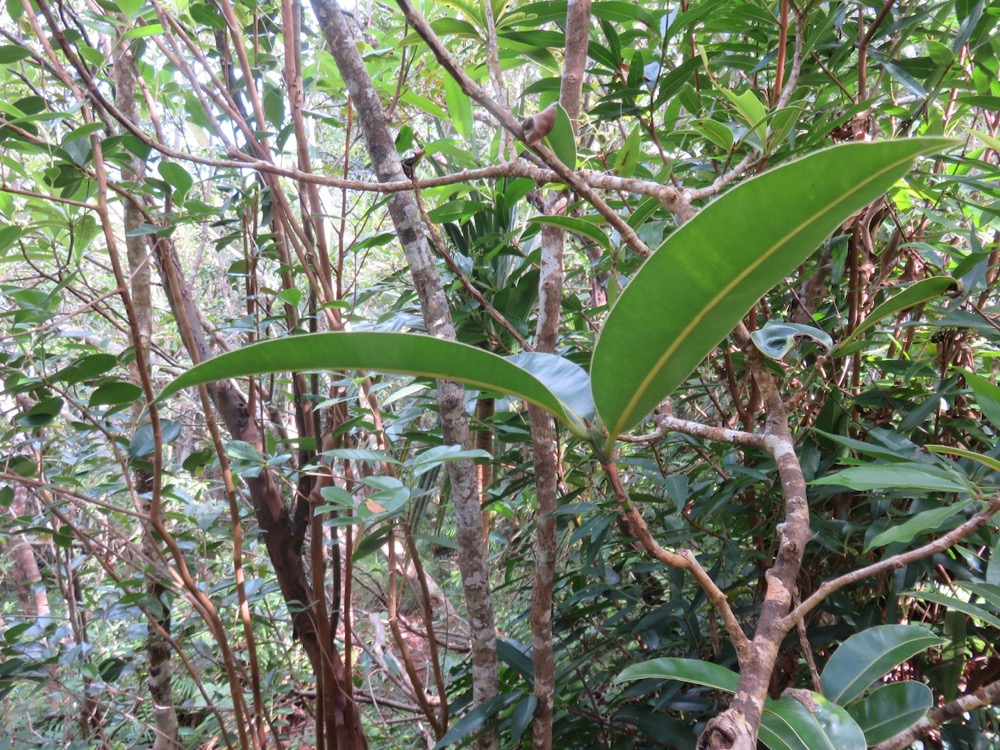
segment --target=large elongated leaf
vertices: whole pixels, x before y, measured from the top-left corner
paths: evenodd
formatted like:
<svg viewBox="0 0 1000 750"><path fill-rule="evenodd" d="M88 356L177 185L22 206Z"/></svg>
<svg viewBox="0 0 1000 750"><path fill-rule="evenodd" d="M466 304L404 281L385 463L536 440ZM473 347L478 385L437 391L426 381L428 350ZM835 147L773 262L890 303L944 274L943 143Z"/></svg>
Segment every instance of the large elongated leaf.
<svg viewBox="0 0 1000 750"><path fill-rule="evenodd" d="M917 155L941 149L952 143L945 139L915 139L868 144L848 144L821 151L753 178L719 198L671 236L652 254L624 291L609 316L595 348L591 373L598 412L610 432L609 445L619 433L633 426L689 375L702 359L725 337L759 298L803 262L842 221L882 193L907 172Z"/></svg>
<svg viewBox="0 0 1000 750"><path fill-rule="evenodd" d="M857 723L845 709L829 701L820 694L808 691L800 691L803 695L802 700L789 696L766 701L759 731L760 740L772 750L864 750L867 746L865 735Z"/></svg>
<svg viewBox="0 0 1000 750"><path fill-rule="evenodd" d="M958 474L939 467L913 462L902 464L852 467L812 481L811 485L845 486L858 491L883 490L888 489L911 490L919 492L941 492L970 493L972 488Z"/></svg>
<svg viewBox="0 0 1000 750"><path fill-rule="evenodd" d="M536 353L526 353L507 359L475 347L418 334L373 332L334 332L300 335L260 342L224 354L199 364L177 378L160 394L160 399L168 397L183 388L235 377L278 372L321 370L366 370L399 373L456 380L478 388L498 391L538 405L563 421L574 434L587 436L586 421L593 413L588 376L582 368L555 355Z"/></svg>
<svg viewBox="0 0 1000 750"><path fill-rule="evenodd" d="M821 675L820 681L823 693L830 700L841 705L845 705L857 698L874 682L903 662L924 650L941 642L939 638L927 628L916 625L884 625L871 628L853 636L841 644L827 663Z"/></svg>
<svg viewBox="0 0 1000 750"><path fill-rule="evenodd" d="M933 277L917 282L898 293L875 308L869 316L848 336L837 345L837 352L845 349L847 345L860 338L863 333L881 320L894 314L939 297L945 293L948 289L955 286L957 282L949 277Z"/></svg>
<svg viewBox="0 0 1000 750"><path fill-rule="evenodd" d="M869 746L873 746L890 738L910 727L924 716L933 704L933 693L924 683L910 681L888 684L875 690L863 700L851 706L848 711L862 729Z"/></svg>
<svg viewBox="0 0 1000 750"><path fill-rule="evenodd" d="M713 663L694 659L676 658L657 658L626 667L615 680L620 682L644 679L671 679L705 686L731 693L736 693L739 675L724 667Z"/></svg>

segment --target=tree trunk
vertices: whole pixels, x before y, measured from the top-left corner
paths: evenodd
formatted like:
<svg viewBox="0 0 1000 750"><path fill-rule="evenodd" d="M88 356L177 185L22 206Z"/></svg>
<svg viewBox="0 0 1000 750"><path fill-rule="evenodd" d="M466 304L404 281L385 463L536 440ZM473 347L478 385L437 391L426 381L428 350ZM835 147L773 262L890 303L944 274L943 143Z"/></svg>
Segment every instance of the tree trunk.
<svg viewBox="0 0 1000 750"><path fill-rule="evenodd" d="M495 621L489 580L490 574L483 537L483 520L475 465L470 459L448 463L456 519L456 540L459 547L458 559L472 636L473 699L477 706L499 694ZM334 0L313 0L313 7L325 39L343 77L356 108L370 157L378 178L382 182L402 181L406 179L383 109L344 15ZM412 193L399 192L389 198L389 211L410 270L428 333L441 339L456 340L455 329L434 258L427 242L416 198ZM464 387L456 382L438 380L438 395L443 436L446 443L471 447L469 421L465 408ZM492 727L477 740L477 747L488 750L497 746L497 731Z"/></svg>

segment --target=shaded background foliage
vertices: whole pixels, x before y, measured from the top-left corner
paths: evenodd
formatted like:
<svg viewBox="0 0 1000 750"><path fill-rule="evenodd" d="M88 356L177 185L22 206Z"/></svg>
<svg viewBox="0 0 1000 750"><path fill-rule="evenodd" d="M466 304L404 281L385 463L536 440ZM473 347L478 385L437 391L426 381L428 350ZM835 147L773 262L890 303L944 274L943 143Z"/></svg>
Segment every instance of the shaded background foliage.
<svg viewBox="0 0 1000 750"><path fill-rule="evenodd" d="M501 666L497 702L468 712L472 678L446 465L433 380L346 374L264 376L240 386L264 435L259 443L231 432L220 452L206 423L218 418L193 394L171 398L154 429L143 406L192 361L185 328L198 328L216 354L252 341L344 326L355 330L424 331L425 325L343 79L308 10L293 3L8 3L1 24L0 312L2 540L5 546L0 683L10 747L148 746L157 725L146 684L148 643L168 635L179 742L185 747L317 744L318 682L291 622L303 605L283 595L242 481L273 477L306 544L306 575L322 569L330 627L372 747L433 746L446 732L439 705L450 704L451 738L464 739L494 713L505 748L527 741L533 710L530 610L535 496L528 416L501 393L469 394L479 458ZM921 164L887 195L845 222L787 281L765 295L743 320L750 332L776 321L809 326L816 335L778 338L783 357L768 363L786 402L809 493L812 535L798 580L802 599L833 578L946 533L977 510L967 499L995 492L1000 464L997 362L998 9L986 2L788 3L629 3L594 2L582 110L574 144L580 169L680 189L697 209L746 178L833 143L928 135L957 137L959 147ZM685 574L654 561L634 544L613 494L586 442L559 432L553 747L687 747L730 699L717 685L686 684L667 668L635 681L618 681L623 669L657 657L698 659L736 669L737 656L705 594ZM515 353L535 337L545 185L528 157L513 162L503 135L449 77L398 13L364 4L352 10L362 54L404 158L410 156L459 340L499 354ZM1000 566L995 525L986 525L949 549L838 589L783 644L768 694L809 687L841 642L878 625L923 623L941 642L887 665L887 681L929 685L939 712L958 697L986 690L987 701L939 717L921 738L927 747L978 748L996 742ZM747 630L756 622L786 510L774 460L761 450L658 429L651 417L619 451L619 471L661 546L693 549ZM527 116L555 101L560 91L566 3L448 3L423 8L433 28L466 71L482 83L491 77L483 57L494 24L498 65L516 115ZM557 353L588 364L600 325L644 260L591 207L574 199L567 212L567 253ZM672 416L756 433L766 415L743 346L722 342L672 395ZM674 233L679 214L655 191L622 181L602 196L651 249ZM131 325L141 301L121 296L143 266L155 266L147 339ZM163 526L143 545L145 503L156 497ZM134 115L127 114L117 62L133 72ZM180 316L169 290L185 289L199 315ZM497 172L449 179L449 174L491 166ZM143 394L142 362L148 362L153 393ZM137 264L118 269L127 245ZM195 588L177 573L183 558Z"/></svg>

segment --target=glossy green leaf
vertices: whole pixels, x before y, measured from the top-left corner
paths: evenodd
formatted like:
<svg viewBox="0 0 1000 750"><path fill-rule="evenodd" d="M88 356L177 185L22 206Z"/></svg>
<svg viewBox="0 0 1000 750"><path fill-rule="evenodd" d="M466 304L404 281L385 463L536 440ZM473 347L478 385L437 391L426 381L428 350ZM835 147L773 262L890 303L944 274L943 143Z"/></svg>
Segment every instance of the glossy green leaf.
<svg viewBox="0 0 1000 750"><path fill-rule="evenodd" d="M556 118L552 129L547 136L543 139L543 143L548 146L562 163L571 169L576 169L577 161L577 151L575 131L567 113L561 104L556 104Z"/></svg>
<svg viewBox="0 0 1000 750"><path fill-rule="evenodd" d="M938 298L951 288L956 286L958 282L948 277L936 277L923 280L913 284L876 307L852 333L839 342L836 351L841 350L861 337L863 333L885 318L931 300Z"/></svg>
<svg viewBox="0 0 1000 750"><path fill-rule="evenodd" d="M810 482L811 485L842 486L858 491L882 490L888 489L914 490L920 492L945 492L968 493L971 489L961 476L940 468L924 464L911 462L904 464L852 467Z"/></svg>
<svg viewBox="0 0 1000 750"><path fill-rule="evenodd" d="M968 502L961 502L919 512L902 523L894 525L875 535L866 542L865 552L893 543L908 544L922 534L935 534L943 532L954 526L953 519L966 509Z"/></svg>
<svg viewBox="0 0 1000 750"><path fill-rule="evenodd" d="M102 385L93 391L89 400L89 406L119 406L132 403L143 395L140 387L127 381L117 381Z"/></svg>
<svg viewBox="0 0 1000 750"><path fill-rule="evenodd" d="M803 690L797 692L801 699L788 695L776 700L768 700L765 704L759 732L760 739L772 750L864 750L867 746L864 733L857 723L844 708L831 702L818 693Z"/></svg>
<svg viewBox="0 0 1000 750"><path fill-rule="evenodd" d="M102 374L114 368L118 362L117 358L113 355L105 353L100 353L84 356L74 361L51 377L51 379L68 385L82 382Z"/></svg>
<svg viewBox="0 0 1000 750"><path fill-rule="evenodd" d="M767 112L765 106L751 88L739 94L725 88L720 88L721 92L733 105L756 134L763 146L765 141Z"/></svg>
<svg viewBox="0 0 1000 750"><path fill-rule="evenodd" d="M933 693L926 685L913 681L890 683L875 690L863 700L852 705L847 710L863 731L868 745L873 746L905 730L922 718L933 705Z"/></svg>
<svg viewBox="0 0 1000 750"><path fill-rule="evenodd" d="M131 459L142 458L154 452L155 442L151 422L144 422L135 432L129 444L129 455ZM180 434L182 425L179 421L171 419L160 419L161 440L164 445L171 444Z"/></svg>
<svg viewBox="0 0 1000 750"><path fill-rule="evenodd" d="M607 234L601 227L590 221L578 218L565 216L538 216L531 219L529 223L549 225L558 227L592 240L606 250L610 250L612 246L611 241Z"/></svg>
<svg viewBox="0 0 1000 750"><path fill-rule="evenodd" d="M964 581L956 581L955 585L972 593L983 598L985 602L991 607L993 612L1000 614L1000 585L991 583L976 583Z"/></svg>
<svg viewBox="0 0 1000 750"><path fill-rule="evenodd" d="M193 185L193 179L189 173L179 164L175 162L171 162L161 161L158 166L158 170L160 174L168 184L170 184L174 191L174 199L181 204Z"/></svg>
<svg viewBox="0 0 1000 750"><path fill-rule="evenodd" d="M849 638L839 646L824 668L820 680L823 694L832 701L843 706L858 698L877 680L911 657L941 642L939 638L927 628L919 625L883 625L871 628Z"/></svg>
<svg viewBox="0 0 1000 750"><path fill-rule="evenodd" d="M474 387L502 392L537 405L560 419L578 436L587 436L587 419L592 416L593 408L586 371L571 362L551 354L524 353L507 359L475 347L418 334L370 332L333 332L302 335L264 341L226 353L197 365L174 380L159 396L163 400L183 388L230 378L279 372L322 370L373 370L456 380Z"/></svg>
<svg viewBox="0 0 1000 750"><path fill-rule="evenodd" d="M473 129L473 112L471 102L468 96L461 88L460 84L450 77L446 76L444 82L446 104L450 115L449 119L456 131L462 138L467 139L471 137Z"/></svg>
<svg viewBox="0 0 1000 750"><path fill-rule="evenodd" d="M720 122L709 119L696 119L689 123L691 127L726 153L731 150L734 143L734 137L732 132L727 126Z"/></svg>
<svg viewBox="0 0 1000 750"><path fill-rule="evenodd" d="M659 658L631 665L623 670L616 678L616 683L644 679L678 680L689 683L702 685L730 693L735 693L738 683L739 675L729 669L713 663L699 660L679 658Z"/></svg>
<svg viewBox="0 0 1000 750"><path fill-rule="evenodd" d="M641 420L658 402L676 388L763 294L796 269L845 218L877 197L907 172L918 155L944 148L952 142L943 138L839 145L761 174L728 192L671 235L642 266L611 311L595 348L591 373L596 404L612 439Z"/></svg>
<svg viewBox="0 0 1000 750"><path fill-rule="evenodd" d="M537 703L537 698L534 694L530 694L521 699L515 706L512 712L510 734L512 742L514 746L520 746L521 738L531 722Z"/></svg>

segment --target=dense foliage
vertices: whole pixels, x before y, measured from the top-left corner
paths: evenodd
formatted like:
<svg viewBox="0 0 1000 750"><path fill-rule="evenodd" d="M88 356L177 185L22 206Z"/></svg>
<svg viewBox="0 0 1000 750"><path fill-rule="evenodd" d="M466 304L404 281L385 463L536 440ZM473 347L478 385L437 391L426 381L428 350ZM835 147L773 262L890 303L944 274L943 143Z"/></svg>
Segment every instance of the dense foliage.
<svg viewBox="0 0 1000 750"><path fill-rule="evenodd" d="M340 9L330 1L8 1L0 27L0 429L0 747L273 747L692 748L988 748L1000 741L1000 531L992 514L1000 509L1000 192L1000 8L981 0L800 3L748 0L400 3Z"/></svg>

